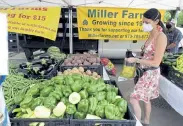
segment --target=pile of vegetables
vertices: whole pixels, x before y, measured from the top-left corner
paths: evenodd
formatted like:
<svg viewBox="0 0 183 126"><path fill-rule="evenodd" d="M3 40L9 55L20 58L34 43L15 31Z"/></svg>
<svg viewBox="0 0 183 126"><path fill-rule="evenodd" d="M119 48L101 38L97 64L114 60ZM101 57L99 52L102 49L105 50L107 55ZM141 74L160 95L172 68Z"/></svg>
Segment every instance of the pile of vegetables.
<svg viewBox="0 0 183 126"><path fill-rule="evenodd" d="M183 73L183 54L173 54L167 53L169 54L165 54L163 58L163 63L168 65L172 67L176 70L182 73Z"/></svg>
<svg viewBox="0 0 183 126"><path fill-rule="evenodd" d="M181 54L177 54L165 53L164 57L163 58L162 63L166 64L170 66L172 66L176 65L176 60L180 55Z"/></svg>
<svg viewBox="0 0 183 126"><path fill-rule="evenodd" d="M61 65L70 66L80 66L87 65L85 66L92 65L100 65L100 58L96 56L98 55L94 55L87 53L83 54L77 54L69 56L67 59L65 59L64 63Z"/></svg>
<svg viewBox="0 0 183 126"><path fill-rule="evenodd" d="M17 99L24 97L23 94L27 91L30 86L35 84L35 85L39 84L41 80L36 80L28 79L24 78L21 74L16 73L15 75L11 73L9 74L11 75L8 75L5 81L4 83L3 81L3 88L6 104L6 105L9 111L10 110L11 110L14 105L17 104Z"/></svg>
<svg viewBox="0 0 183 126"><path fill-rule="evenodd" d="M65 70L65 72L64 70L62 74L62 72L58 72L58 75L63 75L61 74L66 75L70 75L74 73L80 74L81 75L85 75L93 77L94 79L98 79L102 77L98 74L99 73L93 72L90 70L86 70L82 67L77 67L79 68L73 67L75 68Z"/></svg>
<svg viewBox="0 0 183 126"><path fill-rule="evenodd" d="M58 61L64 60L66 58L66 54L62 52L61 52L59 48L54 46L52 46L48 48L47 52L50 56L52 58L57 60Z"/></svg>
<svg viewBox="0 0 183 126"><path fill-rule="evenodd" d="M182 73L183 73L183 54L181 55L177 58L175 63L172 67L176 70Z"/></svg>
<svg viewBox="0 0 183 126"><path fill-rule="evenodd" d="M51 73L57 65L59 63L56 60L52 59L47 55L43 55L45 56L42 56L38 59L33 60L32 62L28 62L20 64L20 67L19 65L21 72L23 72L26 78L45 78L43 77Z"/></svg>
<svg viewBox="0 0 183 126"><path fill-rule="evenodd" d="M63 118L66 116L72 116L76 119L101 119L122 120L127 110L127 102L122 98L118 94L118 88L110 84L105 84L103 80L101 79L96 80L89 76L74 73L69 75L59 75L49 80L44 81L34 85L27 90L25 94L17 94L16 97L17 97L16 102L19 107L13 110L13 113L16 113L16 118Z"/></svg>

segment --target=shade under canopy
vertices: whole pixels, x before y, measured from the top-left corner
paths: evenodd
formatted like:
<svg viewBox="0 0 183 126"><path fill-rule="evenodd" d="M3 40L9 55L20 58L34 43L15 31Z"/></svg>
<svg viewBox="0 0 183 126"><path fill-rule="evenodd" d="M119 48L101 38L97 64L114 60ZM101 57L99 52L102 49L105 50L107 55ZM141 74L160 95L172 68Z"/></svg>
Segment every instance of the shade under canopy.
<svg viewBox="0 0 183 126"><path fill-rule="evenodd" d="M81 6L88 6L105 7L120 7L139 8L153 8L170 10L174 10L178 7L183 8L183 0L112 0L114 1L108 0L0 0L0 7L4 7L19 6L57 6L66 7L69 5L76 6L74 7Z"/></svg>

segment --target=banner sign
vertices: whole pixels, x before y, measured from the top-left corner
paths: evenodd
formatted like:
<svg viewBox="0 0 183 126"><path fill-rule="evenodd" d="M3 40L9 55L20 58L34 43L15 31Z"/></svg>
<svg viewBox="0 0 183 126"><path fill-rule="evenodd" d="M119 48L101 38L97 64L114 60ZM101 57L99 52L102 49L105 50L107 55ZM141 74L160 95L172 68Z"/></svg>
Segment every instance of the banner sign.
<svg viewBox="0 0 183 126"><path fill-rule="evenodd" d="M143 13L147 10L143 9L122 8L118 8L90 7L78 7L77 10L77 21L78 25L79 39L101 39L122 40L143 40L147 39L148 35L148 33L147 32L143 32L142 27L143 22L142 24ZM165 11L161 10L162 18L164 15Z"/></svg>
<svg viewBox="0 0 183 126"><path fill-rule="evenodd" d="M14 32L23 34L27 34L31 35L40 36L49 39L54 40L56 39L57 31L59 23L60 17L61 8L59 7L12 7L10 8L0 8L0 12L5 13L7 13L8 17L8 31L10 32Z"/></svg>

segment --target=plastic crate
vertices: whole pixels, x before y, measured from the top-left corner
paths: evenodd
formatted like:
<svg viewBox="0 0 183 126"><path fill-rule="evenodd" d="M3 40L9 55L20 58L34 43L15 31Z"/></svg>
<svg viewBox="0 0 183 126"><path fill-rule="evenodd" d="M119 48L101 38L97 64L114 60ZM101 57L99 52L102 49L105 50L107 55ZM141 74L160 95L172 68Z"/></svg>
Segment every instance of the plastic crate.
<svg viewBox="0 0 183 126"><path fill-rule="evenodd" d="M183 73L180 72L176 70L172 67L169 67L168 79L176 85L183 90Z"/></svg>
<svg viewBox="0 0 183 126"><path fill-rule="evenodd" d="M81 56L85 54L69 54L68 53L67 58L69 58L73 56ZM90 54L97 57L99 56L96 54Z"/></svg>
<svg viewBox="0 0 183 126"><path fill-rule="evenodd" d="M27 78L41 79L51 79L51 78L56 76L57 74L58 68L60 63L57 63L54 68L54 69L49 72L51 73L47 73L49 74L43 76L39 75L27 74L26 75L26 70L20 69L19 68L19 72L20 72L24 73L24 77Z"/></svg>
<svg viewBox="0 0 183 126"><path fill-rule="evenodd" d="M92 119L88 120L89 119L85 120L87 119L82 120L76 119L70 119L70 126L93 126L97 125L102 126L135 126L136 124L136 122L135 118L129 108L129 106L127 110L127 111L124 117L124 118L128 120L109 120L105 119L99 120ZM109 81L111 80L107 81L104 82L107 84L112 84L116 86L117 86L116 82L113 80ZM120 90L118 91L120 96L122 96L122 94Z"/></svg>
<svg viewBox="0 0 183 126"><path fill-rule="evenodd" d="M160 66L161 73L164 77L168 77L168 74L170 70L170 66L167 64L161 63Z"/></svg>
<svg viewBox="0 0 183 126"><path fill-rule="evenodd" d="M40 124L42 121L45 125L43 126L70 126L69 119L11 119L13 118L10 119L11 125L12 126L29 126L30 123L39 122Z"/></svg>
<svg viewBox="0 0 183 126"><path fill-rule="evenodd" d="M136 125L136 121L134 120L83 120L71 119L70 122L70 126L134 126Z"/></svg>
<svg viewBox="0 0 183 126"><path fill-rule="evenodd" d="M85 65L81 66L70 66L60 65L59 71L60 70L62 72L68 69L73 69L74 67L79 68L79 67L83 67L86 72L86 70L90 70L90 71L98 73L100 76L103 76L103 66L101 63L100 65L96 65L86 66Z"/></svg>
<svg viewBox="0 0 183 126"><path fill-rule="evenodd" d="M100 65L86 65L78 66L80 65L74 66L75 65L71 66L68 66L61 64L59 70L62 72L68 69L71 69L75 67L78 68L79 67L83 67L85 71L87 70L91 70L92 72L96 72L97 73L101 76L103 76L103 66L100 62ZM67 58L74 56L79 56L84 54L70 54L66 56L68 57ZM96 54L92 54L97 57L99 56Z"/></svg>
<svg viewBox="0 0 183 126"><path fill-rule="evenodd" d="M70 126L69 118L65 119L35 119L31 118L33 119L29 119L23 118L25 119L17 118L13 118L14 116L11 112L10 116L10 120L11 126L29 126L29 124L37 122L41 123L42 121L45 125L43 126Z"/></svg>

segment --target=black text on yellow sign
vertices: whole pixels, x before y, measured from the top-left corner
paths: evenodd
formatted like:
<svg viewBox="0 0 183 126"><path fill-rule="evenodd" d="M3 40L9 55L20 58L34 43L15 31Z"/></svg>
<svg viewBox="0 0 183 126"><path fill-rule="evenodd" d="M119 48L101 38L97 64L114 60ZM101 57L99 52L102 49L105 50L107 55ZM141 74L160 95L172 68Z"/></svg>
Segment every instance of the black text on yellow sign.
<svg viewBox="0 0 183 126"><path fill-rule="evenodd" d="M8 20L8 31L10 32L14 32L23 34L27 34L31 35L40 36L54 41L56 38L58 28L60 17L61 8L59 7L11 7L9 8L0 8L0 12L5 13L7 14Z"/></svg>
<svg viewBox="0 0 183 126"><path fill-rule="evenodd" d="M147 10L143 9L139 9L121 8L106 8L102 7L98 8L90 7L78 7L77 10L78 28L79 34L79 38L82 39L101 39L122 40L143 40L147 39L149 33L143 32L142 27L142 23L143 13ZM161 10L162 18L165 12L164 10Z"/></svg>

